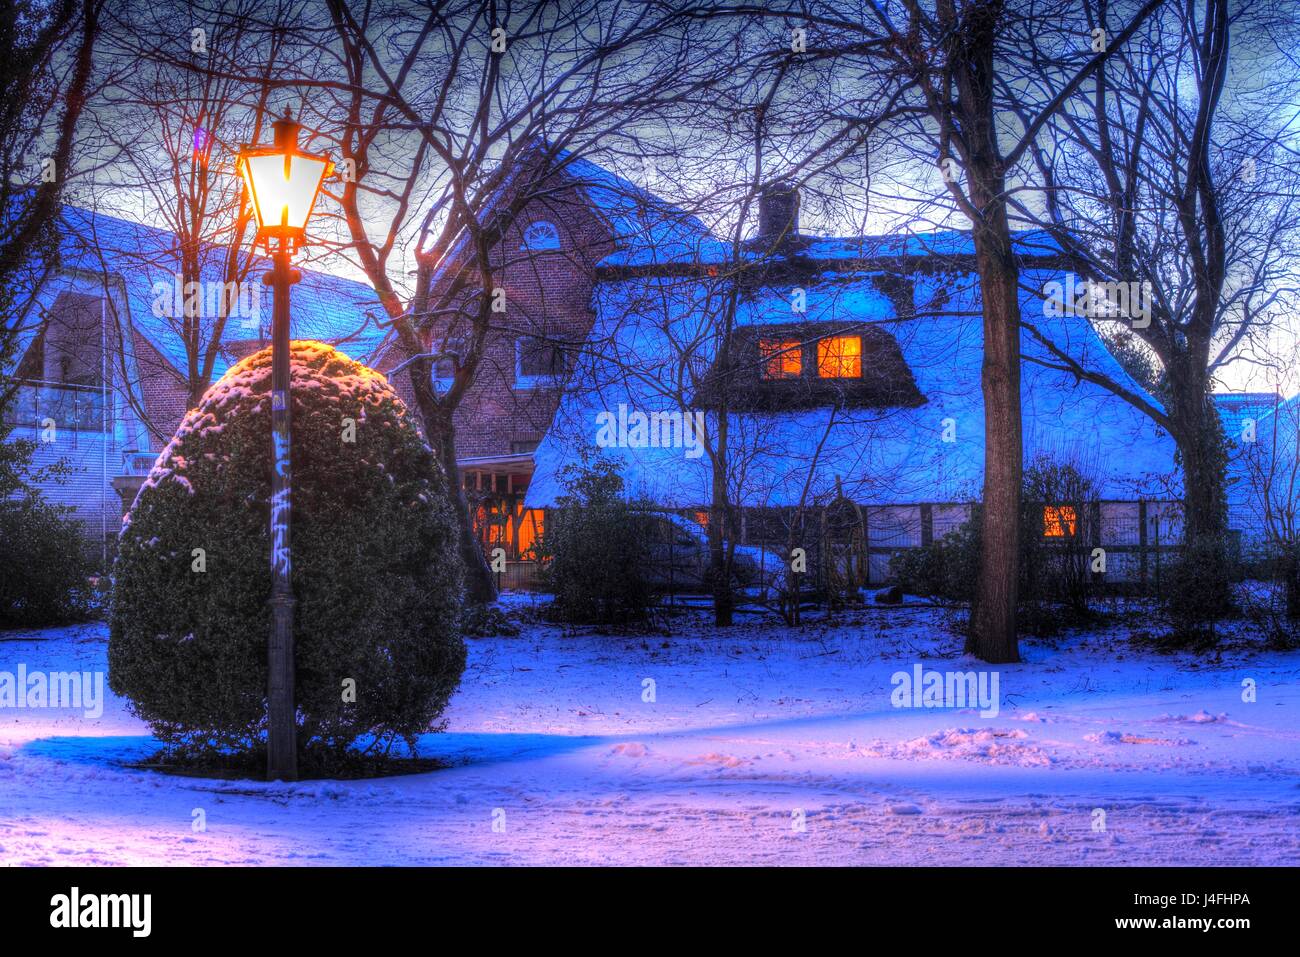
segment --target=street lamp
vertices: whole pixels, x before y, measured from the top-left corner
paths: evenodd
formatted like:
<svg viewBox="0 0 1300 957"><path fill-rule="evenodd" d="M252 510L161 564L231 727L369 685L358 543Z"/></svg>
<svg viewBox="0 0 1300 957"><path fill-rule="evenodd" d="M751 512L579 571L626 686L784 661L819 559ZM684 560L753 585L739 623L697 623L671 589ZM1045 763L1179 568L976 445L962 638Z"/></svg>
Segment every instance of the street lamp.
<svg viewBox="0 0 1300 957"><path fill-rule="evenodd" d="M290 580L292 567L290 547L291 492L290 421L290 288L301 276L291 265L292 252L304 241L306 224L323 180L334 168L327 157L306 154L297 147L300 127L287 109L283 118L273 123L274 143L270 146L245 146L240 152L237 165L245 183L258 227L255 242L264 243L272 257L273 268L262 278L274 291L272 335L272 418L273 462L270 530L271 534L272 596L273 627L268 648L268 780L297 780L294 686L293 617L294 600Z"/></svg>

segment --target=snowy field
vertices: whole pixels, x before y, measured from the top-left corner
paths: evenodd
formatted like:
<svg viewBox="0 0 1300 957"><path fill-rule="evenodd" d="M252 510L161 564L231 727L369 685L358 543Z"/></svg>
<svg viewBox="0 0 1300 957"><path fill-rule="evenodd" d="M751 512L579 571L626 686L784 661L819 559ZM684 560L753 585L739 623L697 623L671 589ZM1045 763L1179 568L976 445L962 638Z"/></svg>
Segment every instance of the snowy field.
<svg viewBox="0 0 1300 957"><path fill-rule="evenodd" d="M98 720L67 710L0 709L0 864L847 864L932 865L1097 864L1296 865L1300 858L1300 656L1233 645L1216 660L1157 654L1105 633L1023 645L1025 664L999 667L999 714L983 718L976 709L897 709L891 705L891 675L918 665L943 671L976 669L936 608L907 607L863 611L832 626L811 623L795 633L774 624L746 624L724 632L682 622L667 637L609 637L529 624L520 637L471 640L469 665L443 734L427 736L421 752L452 764L444 771L370 781L315 781L292 785L177 777L123 767L156 747L144 726L110 695ZM104 670L107 629L93 626L0 635L0 671ZM1244 679L1254 681L1256 701L1242 701Z"/></svg>

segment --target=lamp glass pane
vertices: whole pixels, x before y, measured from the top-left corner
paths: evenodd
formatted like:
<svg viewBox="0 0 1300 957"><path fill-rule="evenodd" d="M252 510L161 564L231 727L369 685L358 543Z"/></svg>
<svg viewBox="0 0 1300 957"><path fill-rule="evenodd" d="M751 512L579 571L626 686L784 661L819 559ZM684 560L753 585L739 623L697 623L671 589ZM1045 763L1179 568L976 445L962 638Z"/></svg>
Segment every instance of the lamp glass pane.
<svg viewBox="0 0 1300 957"><path fill-rule="evenodd" d="M318 187L325 173L327 164L325 160L299 155L289 156L287 176L284 154L265 154L246 157L246 176L252 196L259 227L287 226L299 230L305 229Z"/></svg>

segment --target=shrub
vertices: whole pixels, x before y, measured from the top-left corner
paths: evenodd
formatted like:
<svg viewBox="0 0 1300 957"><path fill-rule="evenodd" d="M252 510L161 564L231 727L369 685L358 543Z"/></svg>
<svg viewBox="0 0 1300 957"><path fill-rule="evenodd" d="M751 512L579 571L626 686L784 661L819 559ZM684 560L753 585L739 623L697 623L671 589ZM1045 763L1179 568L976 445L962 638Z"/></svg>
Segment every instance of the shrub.
<svg viewBox="0 0 1300 957"><path fill-rule="evenodd" d="M5 571L0 577L0 628L27 628L59 624L86 619L92 611L92 594L89 586L90 564L86 559L86 544L78 525L66 518L65 510L47 503L34 494L7 501L0 501L0 567Z"/></svg>
<svg viewBox="0 0 1300 957"><path fill-rule="evenodd" d="M1020 532L1019 615L1023 631L1047 635L1063 625L1084 622L1091 617L1089 601L1094 589L1090 567L1091 539L1090 517L1096 497L1095 486L1077 466L1038 456L1026 467L1023 480ZM975 600L981 540L978 518L974 518L946 536L926 546L899 551L890 562L890 575L906 592L936 596L965 604ZM1045 539L1044 505L1074 510L1074 534Z"/></svg>
<svg viewBox="0 0 1300 957"><path fill-rule="evenodd" d="M1095 483L1075 463L1054 461L1049 457L1039 454L1025 468L1023 479L1022 545L1021 550L1023 603L1027 621L1040 633L1052 630L1057 623L1080 623L1091 618L1089 602L1095 591L1091 569L1091 552L1096 530L1093 525L1094 507L1099 501ZM1068 532L1069 520L1060 514L1063 509L1073 514L1073 533L1056 537L1045 537L1046 507L1058 509L1055 525Z"/></svg>
<svg viewBox="0 0 1300 957"><path fill-rule="evenodd" d="M383 748L397 736L410 743L436 721L459 682L467 654L457 626L462 584L456 532L443 473L402 402L384 378L320 342L294 342L292 346L292 545L298 745L306 766L337 767L357 743ZM125 697L175 755L202 758L264 752L271 573L268 527L271 478L270 350L263 350L234 366L185 418L137 496L119 541L110 630L110 686ZM355 682L355 701L343 693L348 678Z"/></svg>
<svg viewBox="0 0 1300 957"><path fill-rule="evenodd" d="M41 494L43 484L65 482L71 470L65 460L41 466L32 463L37 444L29 439L14 439L4 405L13 399L12 380L0 376L0 571L0 628L31 628L87 619L97 604L89 586L90 565L80 523L68 519L70 509L48 503Z"/></svg>
<svg viewBox="0 0 1300 957"><path fill-rule="evenodd" d="M903 550L894 555L890 563L890 577L907 593L934 596L957 602L969 602L974 597L979 555L979 534L977 522L968 521L942 538L925 546Z"/></svg>
<svg viewBox="0 0 1300 957"><path fill-rule="evenodd" d="M647 619L652 600L652 589L644 572L649 556L646 523L638 519L638 508L622 498L623 480L611 464L603 459L567 466L559 477L566 491L548 517L539 551L543 563L542 586L556 596L548 611L553 620L574 624L625 625Z"/></svg>

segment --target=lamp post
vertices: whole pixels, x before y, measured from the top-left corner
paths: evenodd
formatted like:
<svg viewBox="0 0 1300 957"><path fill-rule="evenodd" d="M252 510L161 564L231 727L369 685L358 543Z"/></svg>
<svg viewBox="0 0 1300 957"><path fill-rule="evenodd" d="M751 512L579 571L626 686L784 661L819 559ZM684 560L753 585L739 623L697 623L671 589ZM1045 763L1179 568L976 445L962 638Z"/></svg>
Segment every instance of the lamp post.
<svg viewBox="0 0 1300 957"><path fill-rule="evenodd" d="M239 153L238 168L245 182L257 225L256 241L264 244L272 258L272 268L262 279L274 292L272 335L272 486L270 519L273 623L268 648L268 780L297 780L294 685L292 564L290 546L291 492L290 345L290 288L301 276L291 265L293 251L304 241L306 225L321 184L334 166L326 157L307 154L298 149L299 126L287 109L284 117L273 123L274 141L272 146L245 146Z"/></svg>

